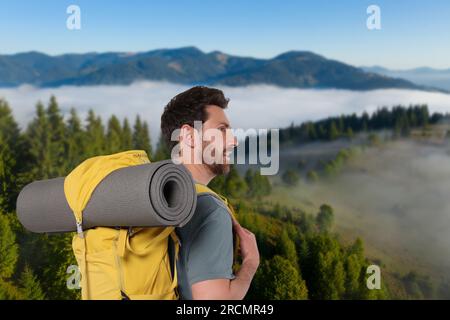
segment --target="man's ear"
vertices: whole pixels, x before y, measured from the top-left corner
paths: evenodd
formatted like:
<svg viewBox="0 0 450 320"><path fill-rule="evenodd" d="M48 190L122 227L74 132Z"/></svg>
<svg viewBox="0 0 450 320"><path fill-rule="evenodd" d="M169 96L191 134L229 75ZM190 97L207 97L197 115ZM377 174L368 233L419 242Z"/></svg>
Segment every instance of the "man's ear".
<svg viewBox="0 0 450 320"><path fill-rule="evenodd" d="M195 141L194 128L186 124L184 124L181 128L180 135L179 140L180 138L180 144L182 144L186 146L186 147L193 148L195 147Z"/></svg>

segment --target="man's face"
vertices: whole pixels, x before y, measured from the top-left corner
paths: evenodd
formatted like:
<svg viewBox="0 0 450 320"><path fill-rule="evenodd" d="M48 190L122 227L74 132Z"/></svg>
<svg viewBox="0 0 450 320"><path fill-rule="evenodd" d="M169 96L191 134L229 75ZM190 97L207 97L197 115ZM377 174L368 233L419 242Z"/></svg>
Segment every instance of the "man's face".
<svg viewBox="0 0 450 320"><path fill-rule="evenodd" d="M202 145L203 148L202 157L203 162L214 175L219 175L228 173L230 169L230 155L234 147L237 147L237 141L232 132L230 123L223 109L217 106L211 105L206 107L207 118L208 120L203 123L202 134L203 138Z"/></svg>

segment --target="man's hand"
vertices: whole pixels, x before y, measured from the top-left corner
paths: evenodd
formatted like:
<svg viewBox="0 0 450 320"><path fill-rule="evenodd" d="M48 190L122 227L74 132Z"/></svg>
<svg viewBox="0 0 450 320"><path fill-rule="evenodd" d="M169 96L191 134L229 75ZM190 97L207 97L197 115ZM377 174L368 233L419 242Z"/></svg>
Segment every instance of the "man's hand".
<svg viewBox="0 0 450 320"><path fill-rule="evenodd" d="M255 272L259 265L260 258L255 235L251 231L241 226L235 219L231 219L233 220L233 227L239 237L240 241L240 246L243 262L249 265L249 267L253 267Z"/></svg>

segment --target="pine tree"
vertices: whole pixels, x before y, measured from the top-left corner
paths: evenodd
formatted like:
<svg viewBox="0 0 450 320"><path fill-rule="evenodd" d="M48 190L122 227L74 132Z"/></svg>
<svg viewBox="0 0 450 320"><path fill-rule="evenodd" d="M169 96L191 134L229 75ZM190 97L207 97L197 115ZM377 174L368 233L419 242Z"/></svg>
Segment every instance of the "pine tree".
<svg viewBox="0 0 450 320"><path fill-rule="evenodd" d="M20 132L19 128L16 122L13 117L12 112L8 104L4 99L0 99L0 128L3 135L7 142L10 143L15 141L19 138Z"/></svg>
<svg viewBox="0 0 450 320"><path fill-rule="evenodd" d="M20 177L24 171L21 167L22 163L25 162L24 155L25 146L24 145L24 141L17 123L14 119L10 108L7 102L1 99L0 100L0 162L1 172L3 172L3 176L0 175L0 185L4 185L5 189L0 186L0 190L2 190L2 196L7 199L6 207L2 207L7 212L15 210L15 200L20 188Z"/></svg>
<svg viewBox="0 0 450 320"><path fill-rule="evenodd" d="M353 131L351 127L348 127L346 131L346 136L351 139L355 136L354 135Z"/></svg>
<svg viewBox="0 0 450 320"><path fill-rule="evenodd" d="M345 299L359 299L361 292L361 286L365 285L365 281L361 281L363 273L363 262L357 254L348 254L345 260L344 265L346 277L345 280Z"/></svg>
<svg viewBox="0 0 450 320"><path fill-rule="evenodd" d="M282 175L282 177L281 177L284 183L285 183L289 186L295 186L298 184L299 180L300 179L298 174L295 170L289 169L287 169Z"/></svg>
<svg viewBox="0 0 450 320"><path fill-rule="evenodd" d="M18 261L18 246L16 243L16 237L10 225L10 222L8 218L4 213L0 212L0 279L6 279L10 277L14 274L17 261Z"/></svg>
<svg viewBox="0 0 450 320"><path fill-rule="evenodd" d="M339 118L339 122L338 131L340 132L344 132L345 127L344 122L344 121L342 114Z"/></svg>
<svg viewBox="0 0 450 320"><path fill-rule="evenodd" d="M248 187L248 197L254 197L258 198L264 196L269 195L271 191L271 186L270 182L266 176L262 176L258 170L254 171L251 169L247 169L245 177L245 181Z"/></svg>
<svg viewBox="0 0 450 320"><path fill-rule="evenodd" d="M298 269L298 258L294 242L291 240L286 229L283 229L280 237L277 244L277 251L279 255L285 258L290 261L292 265Z"/></svg>
<svg viewBox="0 0 450 320"><path fill-rule="evenodd" d="M41 284L45 284L45 294L47 298L59 300L66 299L77 299L79 296L79 291L75 290L71 290L67 288L66 283L68 276L66 272L69 265L76 265L76 261L73 252L71 244L73 234L68 233L56 234L51 235L45 234L33 234L28 236L23 246L23 254L24 262L28 264L38 278Z"/></svg>
<svg viewBox="0 0 450 320"><path fill-rule="evenodd" d="M168 147L162 135L160 134L157 146L156 152L154 157L154 161L158 161L168 159L172 158L171 157L171 152Z"/></svg>
<svg viewBox="0 0 450 320"><path fill-rule="evenodd" d="M8 211L12 209L13 205L11 200L14 195L16 190L15 183L15 160L11 151L9 144L3 136L2 130L0 132L0 211Z"/></svg>
<svg viewBox="0 0 450 320"><path fill-rule="evenodd" d="M16 287L11 281L7 281L3 280L0 277L0 300L19 300L23 299L23 296L19 288Z"/></svg>
<svg viewBox="0 0 450 320"><path fill-rule="evenodd" d="M148 124L145 120L143 123L142 134L142 136L145 137L142 141L144 142L142 144L144 148L143 150L146 150L149 156L151 156L153 151L152 149L150 133Z"/></svg>
<svg viewBox="0 0 450 320"><path fill-rule="evenodd" d="M96 116L93 110L89 110L87 119L86 120L87 123L86 128L86 139L87 143L86 148L86 158L94 156L102 155L106 153L105 130L101 118Z"/></svg>
<svg viewBox="0 0 450 320"><path fill-rule="evenodd" d="M255 180L257 183L259 187L258 189L257 196L265 196L270 194L272 190L272 186L267 176L264 175L264 176L258 171L256 171L255 176Z"/></svg>
<svg viewBox="0 0 450 320"><path fill-rule="evenodd" d="M361 128L363 132L367 132L369 128L369 123L370 119L368 114L365 110L361 118L362 126L362 128Z"/></svg>
<svg viewBox="0 0 450 320"><path fill-rule="evenodd" d="M137 115L134 126L133 139L132 137L133 143L133 148L146 151L150 159L154 158L153 157L150 137L147 123L144 121L142 124L140 117L138 116Z"/></svg>
<svg viewBox="0 0 450 320"><path fill-rule="evenodd" d="M112 115L108 122L107 128L106 141L106 149L109 154L117 153L118 152L123 151L122 144L122 128L118 119L115 115Z"/></svg>
<svg viewBox="0 0 450 320"><path fill-rule="evenodd" d="M330 140L334 140L338 138L340 133L337 127L335 122L333 121L332 121L329 128L328 133L328 139Z"/></svg>
<svg viewBox="0 0 450 320"><path fill-rule="evenodd" d="M67 164L66 162L67 158L66 147L67 144L65 139L66 135L65 130L66 132L65 124L55 97L53 95L50 99L48 107L46 112L48 117L50 146L49 147L50 152L51 166L49 169L49 176L53 178L64 175L66 171Z"/></svg>
<svg viewBox="0 0 450 320"><path fill-rule="evenodd" d="M306 239L305 247L301 249L300 266L309 291L309 297L312 299L326 300L333 299L339 299L343 297L345 293L345 273L342 253L342 249L337 239L325 233L309 235Z"/></svg>
<svg viewBox="0 0 450 320"><path fill-rule="evenodd" d="M259 299L282 300L293 300L308 299L308 291L305 282L302 278L297 269L293 266L289 260L278 255L275 255L272 259L263 261L262 265L255 276L252 295Z"/></svg>
<svg viewBox="0 0 450 320"><path fill-rule="evenodd" d="M53 163L52 163L50 127L48 118L43 105L39 102L36 107L36 116L28 126L26 134L26 140L31 159L31 163L29 163L31 174L34 180L41 179L47 179L51 177Z"/></svg>
<svg viewBox="0 0 450 320"><path fill-rule="evenodd" d="M250 167L246 172L245 176L245 180L247 184L248 188L248 195L249 197L253 197L255 193L255 189L254 174L253 170Z"/></svg>
<svg viewBox="0 0 450 320"><path fill-rule="evenodd" d="M310 122L308 122L307 127L308 136L309 140L316 140L318 137L314 124Z"/></svg>
<svg viewBox="0 0 450 320"><path fill-rule="evenodd" d="M318 229L322 232L326 232L330 230L334 222L334 218L333 209L328 205L324 204L322 205L321 205L319 213L317 214L316 221Z"/></svg>
<svg viewBox="0 0 450 320"><path fill-rule="evenodd" d="M214 177L208 185L209 189L210 188L217 193L224 195L225 195L226 191L225 190L225 176L223 175L219 175L215 177Z"/></svg>
<svg viewBox="0 0 450 320"><path fill-rule="evenodd" d="M127 118L126 117L123 121L122 137L122 141L121 150L127 151L125 150L131 150L133 147L132 138L132 134L130 126Z"/></svg>
<svg viewBox="0 0 450 320"><path fill-rule="evenodd" d="M419 116L419 120L418 120L421 126L422 125L423 127L427 127L429 123L429 114L428 107L427 105L423 105L421 106L420 107Z"/></svg>
<svg viewBox="0 0 450 320"><path fill-rule="evenodd" d="M319 177L316 171L312 170L309 170L307 174L307 179L308 181L313 183L318 181L319 179Z"/></svg>
<svg viewBox="0 0 450 320"><path fill-rule="evenodd" d="M245 197L246 194L248 190L247 184L246 184L245 180L241 178L235 166L230 166L230 170L228 174L225 179L225 194L230 197L235 198L240 198Z"/></svg>
<svg viewBox="0 0 450 320"><path fill-rule="evenodd" d="M38 279L34 274L29 266L26 265L23 271L19 280L23 297L26 300L41 300L45 299L45 295L42 290L41 285Z"/></svg>
<svg viewBox="0 0 450 320"><path fill-rule="evenodd" d="M85 133L82 128L81 121L77 114L76 110L72 108L70 111L70 116L68 120L66 133L67 149L67 168L69 171L76 167L80 163L84 160L85 155L86 151L86 144Z"/></svg>

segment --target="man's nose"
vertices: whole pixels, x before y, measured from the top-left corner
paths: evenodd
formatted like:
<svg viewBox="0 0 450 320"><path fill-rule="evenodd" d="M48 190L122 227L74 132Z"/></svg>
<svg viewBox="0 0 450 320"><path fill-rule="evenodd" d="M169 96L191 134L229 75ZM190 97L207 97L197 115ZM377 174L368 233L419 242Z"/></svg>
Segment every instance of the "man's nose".
<svg viewBox="0 0 450 320"><path fill-rule="evenodd" d="M230 140L229 139L230 143L229 145L234 148L238 146L238 142L237 137L233 134L231 129L230 128L229 133L231 139Z"/></svg>

